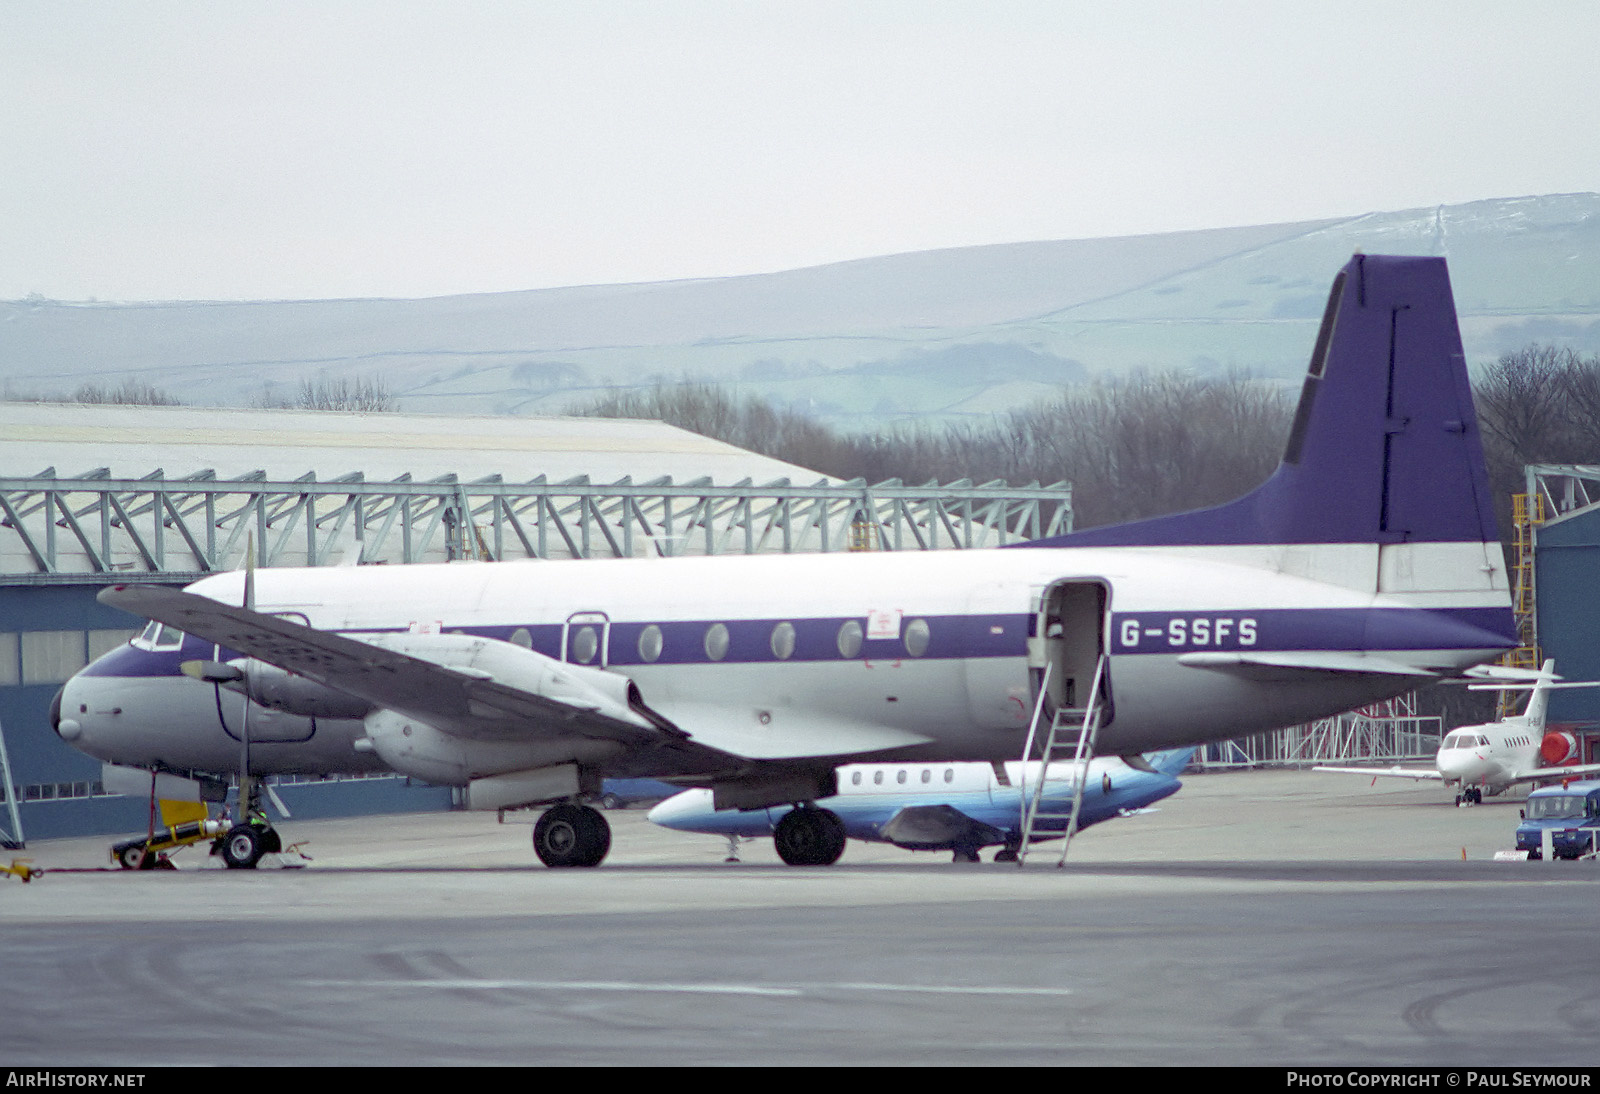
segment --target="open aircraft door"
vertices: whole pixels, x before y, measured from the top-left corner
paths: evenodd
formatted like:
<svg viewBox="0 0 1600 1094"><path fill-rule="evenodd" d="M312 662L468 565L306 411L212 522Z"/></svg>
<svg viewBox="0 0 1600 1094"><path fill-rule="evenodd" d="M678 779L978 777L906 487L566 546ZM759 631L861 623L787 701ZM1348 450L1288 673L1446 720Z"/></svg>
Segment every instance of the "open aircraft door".
<svg viewBox="0 0 1600 1094"><path fill-rule="evenodd" d="M1080 710L1088 706L1098 664L1109 649L1109 585L1098 579L1060 580L1042 589L1038 599L1028 657L1031 703L1037 703L1041 685L1047 689L1043 713L1046 720L1058 710ZM1100 697L1102 727L1115 719L1109 663L1101 676Z"/></svg>

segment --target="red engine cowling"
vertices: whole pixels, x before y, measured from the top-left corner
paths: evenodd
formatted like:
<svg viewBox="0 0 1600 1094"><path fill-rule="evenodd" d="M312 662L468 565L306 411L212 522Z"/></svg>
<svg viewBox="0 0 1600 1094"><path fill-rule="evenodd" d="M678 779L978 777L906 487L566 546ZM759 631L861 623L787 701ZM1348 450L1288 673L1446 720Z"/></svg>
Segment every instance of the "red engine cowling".
<svg viewBox="0 0 1600 1094"><path fill-rule="evenodd" d="M1540 747L1540 757L1545 766L1561 766L1578 762L1580 758L1578 741L1573 734L1562 731L1548 731L1543 738Z"/></svg>

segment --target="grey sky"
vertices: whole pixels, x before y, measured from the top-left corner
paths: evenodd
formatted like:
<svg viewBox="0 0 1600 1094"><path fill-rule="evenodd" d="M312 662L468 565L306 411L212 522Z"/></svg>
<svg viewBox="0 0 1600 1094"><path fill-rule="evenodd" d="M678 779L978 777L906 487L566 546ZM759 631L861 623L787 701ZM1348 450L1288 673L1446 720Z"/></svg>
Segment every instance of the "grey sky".
<svg viewBox="0 0 1600 1094"><path fill-rule="evenodd" d="M722 2L424 3L323 0L309 4L11 2L0 10L0 298L126 299L410 296L760 272L923 248L1275 222L1527 194L1600 189L1600 128L1593 53L1600 36L1600 6L1584 0L1297 3L853 2Z"/></svg>

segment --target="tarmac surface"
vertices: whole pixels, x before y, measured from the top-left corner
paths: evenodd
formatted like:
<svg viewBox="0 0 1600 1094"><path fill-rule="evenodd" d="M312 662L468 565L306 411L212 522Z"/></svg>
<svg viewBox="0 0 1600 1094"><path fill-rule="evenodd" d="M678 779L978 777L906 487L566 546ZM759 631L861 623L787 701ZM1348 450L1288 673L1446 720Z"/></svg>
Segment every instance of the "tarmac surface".
<svg viewBox="0 0 1600 1094"><path fill-rule="evenodd" d="M785 868L765 840L742 845L739 863L724 863L724 839L655 829L638 809L611 812L613 853L597 870L546 870L531 855L529 815L429 814L280 824L312 859L305 869L220 870L199 848L178 853L175 872L110 870L107 838L38 841L19 854L44 872L28 884L0 876L0 976L5 982L0 1065L649 1064L1202 1064L1592 1067L1600 1058L1600 958L1595 941L1600 872L1595 863L1493 862L1494 851L1511 847L1520 797L1459 809L1438 785L1307 772L1260 771L1194 775L1155 812L1088 829L1059 870L1059 842L1038 845L1026 866L951 863L948 856L852 842L835 868Z"/></svg>

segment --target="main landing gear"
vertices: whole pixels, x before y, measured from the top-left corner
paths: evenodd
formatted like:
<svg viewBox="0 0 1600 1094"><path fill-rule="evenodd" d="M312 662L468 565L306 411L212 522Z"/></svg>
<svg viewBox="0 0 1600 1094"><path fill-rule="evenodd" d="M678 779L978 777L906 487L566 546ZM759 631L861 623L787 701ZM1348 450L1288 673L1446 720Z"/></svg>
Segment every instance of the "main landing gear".
<svg viewBox="0 0 1600 1094"><path fill-rule="evenodd" d="M1456 795L1456 805L1459 806L1467 804L1482 804L1483 796L1481 787L1472 787L1464 790L1460 793Z"/></svg>
<svg viewBox="0 0 1600 1094"><path fill-rule="evenodd" d="M545 811L534 825L532 836L534 849L539 859L548 867L595 867L604 859L610 848L611 836L609 824L601 813L589 806L570 803L558 803Z"/></svg>
<svg viewBox="0 0 1600 1094"><path fill-rule="evenodd" d="M846 832L842 820L831 811L811 805L800 805L778 821L774 829L774 841L777 852L786 864L794 866L819 865L832 865L842 856L846 840Z"/></svg>

